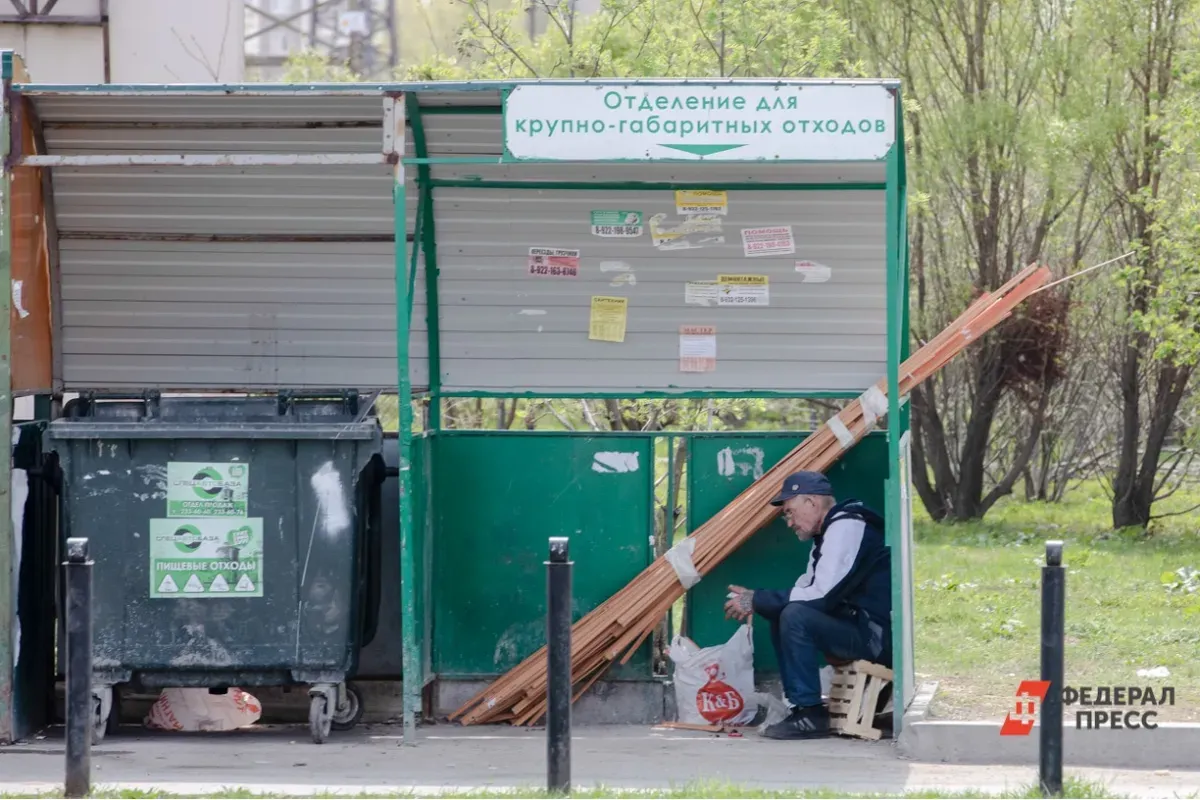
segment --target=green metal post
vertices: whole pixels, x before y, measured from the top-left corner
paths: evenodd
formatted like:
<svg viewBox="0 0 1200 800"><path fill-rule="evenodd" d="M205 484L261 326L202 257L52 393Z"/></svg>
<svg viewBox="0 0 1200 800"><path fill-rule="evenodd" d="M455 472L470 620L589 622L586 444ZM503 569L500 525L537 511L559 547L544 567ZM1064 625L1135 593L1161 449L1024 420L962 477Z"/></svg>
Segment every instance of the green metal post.
<svg viewBox="0 0 1200 800"><path fill-rule="evenodd" d="M408 284L411 287L415 286L421 252L421 234L424 223L422 206L418 203L414 225L413 244L410 260ZM411 321L412 312L415 301L415 291L410 291L407 301L409 317Z"/></svg>
<svg viewBox="0 0 1200 800"><path fill-rule="evenodd" d="M435 179L430 182L432 186L438 188L470 188L530 191L562 190L611 191L672 191L682 189L711 189L735 191L785 191L789 192L810 191L879 191L885 189L885 184L875 183L771 183L733 182L721 183L620 181L616 182L491 180L458 178ZM442 159L423 159L418 165L427 167L430 162L443 163ZM493 158L483 163L495 163Z"/></svg>
<svg viewBox="0 0 1200 800"><path fill-rule="evenodd" d="M674 506L673 502L675 481L674 474L674 464L675 436L670 433L667 437L667 483L664 524L665 530L665 536L664 540L665 548L669 550L674 544L673 538L675 530L674 519ZM654 553L654 558L658 557L659 553Z"/></svg>
<svg viewBox="0 0 1200 800"><path fill-rule="evenodd" d="M665 529L665 550L670 550L674 545L674 538L676 530L675 517L675 470L676 436L672 434L667 434L667 489L664 520ZM675 634L674 623L674 608L667 615L667 622L666 643L672 642ZM654 551L652 558L658 558L660 554Z"/></svg>
<svg viewBox="0 0 1200 800"><path fill-rule="evenodd" d="M440 334L438 286L439 272L437 265L437 249L433 202L433 191L428 178L429 167L418 167L419 194L423 218L421 237L425 268L426 298L426 325L428 342L429 386L431 397L429 427L435 431L441 429L442 396L440 382Z"/></svg>
<svg viewBox="0 0 1200 800"><path fill-rule="evenodd" d="M901 171L904 145L901 130L897 124L896 139L886 159L885 215L886 219L887 341L888 426L887 433L889 467L888 472L886 523L893 555L892 566L893 620L893 695L895 736L900 734L903 711L908 699L904 697L905 670L902 626L910 624L903 614L903 571L897 537L900 533L900 481L904 479L900 469L900 426L899 371L902 347L900 300L905 296L901 282L901 226L903 198ZM897 123L901 115L899 90L894 90Z"/></svg>
<svg viewBox="0 0 1200 800"><path fill-rule="evenodd" d="M433 188L429 163L421 162L417 168L418 203L422 223L420 230L415 232L414 238L420 237L421 249L424 256L426 295L426 325L428 345L429 382L430 398L428 428L440 431L442 403L440 380L440 339L436 226L434 221ZM427 141L424 129L422 112L415 94L410 94L407 99L406 108L412 133L414 154L419 159L426 159L428 155Z"/></svg>
<svg viewBox="0 0 1200 800"><path fill-rule="evenodd" d="M0 459L0 744L11 743L15 732L14 701L14 641L17 591L14 537L10 511L12 411L11 370L11 333L9 321L11 310L11 293L3 290L0 294L0 378L0 433L10 444L10 455ZM9 164L12 138L12 51L7 51L2 54L3 107L1 133L3 158L0 162L0 286L8 287L11 283L11 172Z"/></svg>
<svg viewBox="0 0 1200 800"><path fill-rule="evenodd" d="M902 283L901 300L900 359L902 363L910 357L910 289L908 224L907 207L907 174L903 110L901 105L897 111L897 140L902 144L898 153L899 211L899 251L898 278ZM900 415L900 431L909 437L906 459L908 471L901 479L910 482L904 487L907 503L901 507L900 512L908 516L907 561L900 566L908 571L909 583L901 587L909 609L915 613L915 603L913 579L914 532L911 523L912 491L910 476L912 467L911 448L911 401L903 405ZM915 651L910 647L916 633L911 630L905 640L910 646L904 655L905 659L900 676L905 680L910 666L915 673ZM897 736L902 726L902 709L897 705L894 726ZM908 662L906 655L913 656L913 663Z"/></svg>
<svg viewBox="0 0 1200 800"><path fill-rule="evenodd" d="M405 174L403 162L398 159L395 164L393 185L397 327L398 406L400 558L403 692L403 740L405 744L415 744L417 717L423 685L419 644L417 634L414 535L414 478L412 472L412 394L409 370L409 349L411 318L410 296L412 289L408 276ZM395 130L395 150L402 154L405 131L403 102L395 102L393 110Z"/></svg>

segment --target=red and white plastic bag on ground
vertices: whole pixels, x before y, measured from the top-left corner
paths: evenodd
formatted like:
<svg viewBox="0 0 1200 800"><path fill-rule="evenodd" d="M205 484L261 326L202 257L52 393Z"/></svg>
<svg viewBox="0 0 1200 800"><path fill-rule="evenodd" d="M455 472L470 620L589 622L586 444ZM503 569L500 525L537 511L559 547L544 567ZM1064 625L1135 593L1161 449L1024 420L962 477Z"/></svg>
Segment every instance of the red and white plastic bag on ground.
<svg viewBox="0 0 1200 800"><path fill-rule="evenodd" d="M231 688L224 694L210 694L207 688L168 688L163 690L144 721L146 727L158 730L181 731L228 731L253 725L261 717L261 705L257 698L237 688Z"/></svg>
<svg viewBox="0 0 1200 800"><path fill-rule="evenodd" d="M756 717L759 705L755 690L753 663L754 648L751 627L743 624L725 644L701 649L690 639L677 635L671 643L669 655L675 666L674 677L677 711L680 722L705 725L747 725Z"/></svg>

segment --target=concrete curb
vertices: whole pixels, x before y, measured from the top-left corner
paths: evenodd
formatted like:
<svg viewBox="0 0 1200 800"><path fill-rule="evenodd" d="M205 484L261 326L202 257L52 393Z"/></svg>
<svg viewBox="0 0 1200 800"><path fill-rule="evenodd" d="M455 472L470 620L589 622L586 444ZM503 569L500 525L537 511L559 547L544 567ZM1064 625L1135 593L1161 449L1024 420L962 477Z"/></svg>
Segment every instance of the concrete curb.
<svg viewBox="0 0 1200 800"><path fill-rule="evenodd" d="M907 730L911 725L924 722L928 719L929 711L939 685L937 682L927 682L921 684L909 705L904 716L905 722L904 726ZM903 745L903 736L899 744Z"/></svg>
<svg viewBox="0 0 1200 800"><path fill-rule="evenodd" d="M921 686L910 707L897 743L898 752L905 758L918 762L970 765L1012 765L1037 766L1039 758L1040 724L1027 736L999 736L1000 721L962 721L929 719L928 712L937 688L935 683ZM1200 723L1162 723L1154 730L1075 729L1072 714L1064 714L1063 748L1064 764L1069 767L1101 767L1144 770L1195 769L1200 760Z"/></svg>

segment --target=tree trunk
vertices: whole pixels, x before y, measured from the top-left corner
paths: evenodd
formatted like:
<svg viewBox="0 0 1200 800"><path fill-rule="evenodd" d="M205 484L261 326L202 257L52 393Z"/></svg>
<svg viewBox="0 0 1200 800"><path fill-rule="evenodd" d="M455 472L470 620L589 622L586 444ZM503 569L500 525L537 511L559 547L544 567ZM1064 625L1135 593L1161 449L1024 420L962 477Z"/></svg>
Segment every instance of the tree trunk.
<svg viewBox="0 0 1200 800"><path fill-rule="evenodd" d="M1133 527L1144 529L1148 525L1153 501L1153 486L1135 479L1131 484L1125 487L1114 497L1112 512L1113 525L1115 529L1129 528Z"/></svg>
<svg viewBox="0 0 1200 800"><path fill-rule="evenodd" d="M931 518L937 522L943 521L948 513L948 505L937 489L929 474L929 460L926 455L925 444L927 437L924 430L925 409L921 408L925 392L918 386L911 395L911 405L912 411L910 419L912 432L911 443L913 464L912 479L917 493Z"/></svg>
<svg viewBox="0 0 1200 800"><path fill-rule="evenodd" d="M1138 520L1149 518L1150 499L1137 496L1137 480L1140 438L1140 392L1141 342L1145 337L1141 334L1134 334L1124 349L1119 378L1122 407L1121 428L1117 469L1113 485L1113 524L1117 529L1138 524Z"/></svg>
<svg viewBox="0 0 1200 800"><path fill-rule="evenodd" d="M1014 443L1013 455L1006 472L995 485L985 492L986 466L995 418L1003 398L1001 352L994 343L983 342L971 370L974 375L974 400L965 427L965 438L957 453L957 473L952 464L947 439L932 386L915 387L912 396L913 459L913 483L929 514L936 521L981 519L997 501L1010 494L1031 463L1044 427L1051 387L1042 387L1037 408L1031 409L1029 431Z"/></svg>
<svg viewBox="0 0 1200 800"><path fill-rule="evenodd" d="M1143 448L1137 428L1123 430L1118 472L1114 484L1114 497L1112 507L1113 526L1117 529L1133 527L1145 529L1150 522L1161 458L1171 426L1184 395L1193 370L1189 367L1161 366L1158 372L1150 413L1151 421ZM1130 414L1127 400L1125 406L1125 425L1131 417L1136 422L1139 418L1135 394L1134 411ZM1125 387L1123 370L1122 379L1123 395Z"/></svg>
<svg viewBox="0 0 1200 800"><path fill-rule="evenodd" d="M960 520L978 519L985 511L982 505L984 490L985 468L993 423L1001 399L999 354L991 343L982 343L979 358L974 401L968 421L959 464L959 478L953 494L951 514L953 518Z"/></svg>
<svg viewBox="0 0 1200 800"><path fill-rule="evenodd" d="M604 405L610 425L610 429L614 431L624 430L625 427L619 401L614 399L605 399Z"/></svg>

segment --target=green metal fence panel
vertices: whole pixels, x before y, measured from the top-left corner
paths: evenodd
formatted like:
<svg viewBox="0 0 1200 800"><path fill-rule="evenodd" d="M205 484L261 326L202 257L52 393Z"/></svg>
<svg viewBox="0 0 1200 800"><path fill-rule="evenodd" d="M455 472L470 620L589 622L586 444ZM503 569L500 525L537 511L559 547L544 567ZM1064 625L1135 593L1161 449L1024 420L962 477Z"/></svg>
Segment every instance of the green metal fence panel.
<svg viewBox="0 0 1200 800"><path fill-rule="evenodd" d="M550 536L569 535L571 557L574 562L572 610L575 621L611 597L652 561L653 440L648 437L618 437L587 434L468 432L442 432L434 437L433 499L435 519L433 603L434 623L434 667L440 678L488 677L504 673L545 643L545 564ZM644 645L629 663L608 673L612 679L650 678L650 647Z"/></svg>
<svg viewBox="0 0 1200 800"><path fill-rule="evenodd" d="M723 608L729 584L753 588L789 588L805 571L811 544L800 542L780 517L775 519L709 574L689 592L687 603L687 634L703 648L725 642L735 631L738 623L725 619ZM802 433L764 434L698 434L692 439L688 465L688 525L691 532L712 517L808 436ZM839 460L827 473L839 500L855 496L883 514L888 463L887 442L884 433L872 433ZM758 618L754 624L755 674L777 674L778 667L765 622Z"/></svg>

